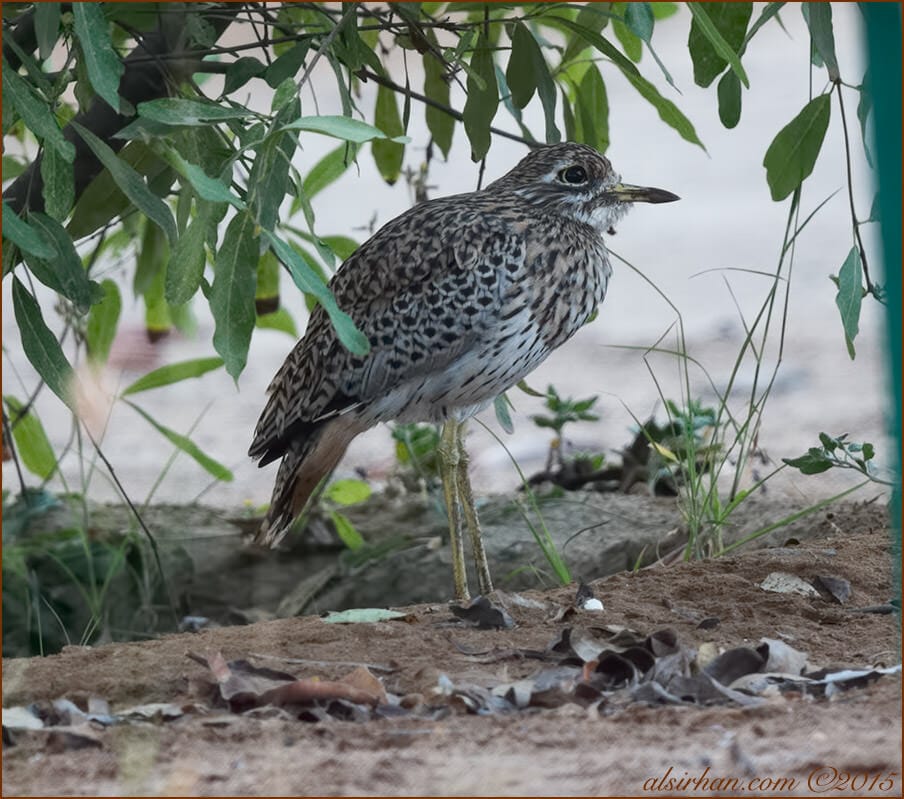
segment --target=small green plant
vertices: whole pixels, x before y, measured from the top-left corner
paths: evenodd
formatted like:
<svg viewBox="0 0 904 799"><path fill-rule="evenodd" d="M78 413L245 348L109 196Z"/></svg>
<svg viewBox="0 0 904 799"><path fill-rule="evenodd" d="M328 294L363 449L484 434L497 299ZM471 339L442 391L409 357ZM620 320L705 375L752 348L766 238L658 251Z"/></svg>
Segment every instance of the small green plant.
<svg viewBox="0 0 904 799"><path fill-rule="evenodd" d="M544 404L549 414L535 414L530 417L538 427L554 430L555 438L551 441L546 471L550 472L557 467L561 467L562 461L563 431L566 425L583 421L597 421L600 417L591 411L599 398L594 396L578 400L571 397L564 398L560 396L555 387L551 385L547 388Z"/></svg>
<svg viewBox="0 0 904 799"><path fill-rule="evenodd" d="M364 539L345 514L339 511L337 507L348 507L360 504L368 499L372 495L372 490L369 484L362 480L354 479L340 479L329 484L324 491L321 500L324 509L331 520L338 536L345 546L352 551L359 550L365 543Z"/></svg>
<svg viewBox="0 0 904 799"><path fill-rule="evenodd" d="M429 486L436 482L440 473L440 466L438 449L440 442L440 434L437 426L429 424L411 423L407 424L393 424L392 429L392 438L396 442L395 449L397 462L404 468L412 472Z"/></svg>
<svg viewBox="0 0 904 799"><path fill-rule="evenodd" d="M878 477L873 462L875 451L874 446L869 442L860 443L848 441L848 434L842 434L836 437L832 437L822 431L818 436L822 447L812 447L803 455L794 459L784 458L783 463L797 469L803 474L808 475L819 474L834 468L850 469L858 472L871 481L890 486L894 484Z"/></svg>

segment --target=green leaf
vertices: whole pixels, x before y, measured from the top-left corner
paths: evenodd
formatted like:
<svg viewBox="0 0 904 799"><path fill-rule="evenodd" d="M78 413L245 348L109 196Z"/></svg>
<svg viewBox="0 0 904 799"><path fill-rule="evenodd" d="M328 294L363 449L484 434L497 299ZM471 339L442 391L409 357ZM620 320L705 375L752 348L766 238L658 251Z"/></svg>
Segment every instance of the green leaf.
<svg viewBox="0 0 904 799"><path fill-rule="evenodd" d="M4 154L2 157L2 180L5 182L14 179L24 172L28 165L19 158Z"/></svg>
<svg viewBox="0 0 904 799"><path fill-rule="evenodd" d="M258 225L265 229L273 229L278 217L280 206L290 186L291 161L297 145L298 134L293 131L284 131L268 137L266 141L256 148L256 156L248 180L248 204L254 218ZM273 126L277 129L284 121L297 117L300 112L300 101L295 98L277 113Z"/></svg>
<svg viewBox="0 0 904 799"><path fill-rule="evenodd" d="M23 252L45 260L55 258L58 254L50 239L46 238L44 232L34 227L17 215L5 201L2 205L2 228L3 236L18 247Z"/></svg>
<svg viewBox="0 0 904 799"><path fill-rule="evenodd" d="M506 81L511 92L512 101L516 107L523 109L529 102L537 89L537 77L534 67L532 48L536 48L536 43L533 37L523 23L519 22L515 24L512 39L512 47L506 71Z"/></svg>
<svg viewBox="0 0 904 799"><path fill-rule="evenodd" d="M812 475L824 472L832 468L834 464L822 454L819 450L814 448L804 455L795 459L782 458L783 462L788 465L799 470L803 474L808 475Z"/></svg>
<svg viewBox="0 0 904 799"><path fill-rule="evenodd" d="M687 5L693 17L688 43L694 65L695 82L702 87L709 86L727 63L736 74L745 87L749 88L749 80L738 56L752 11L752 3L715 3L706 5L692 2Z"/></svg>
<svg viewBox="0 0 904 799"><path fill-rule="evenodd" d="M309 201L321 191L334 182L343 174L354 161L357 153L357 146L351 143L340 145L318 161L305 175L302 185L302 191Z"/></svg>
<svg viewBox="0 0 904 799"><path fill-rule="evenodd" d="M309 39L297 43L281 55L267 67L263 74L264 79L271 88L276 88L287 79L294 78L303 64L310 45Z"/></svg>
<svg viewBox="0 0 904 799"><path fill-rule="evenodd" d="M347 116L325 116L302 117L283 126L281 130L302 130L319 133L352 142L361 143L380 138L386 138L386 134L373 126ZM398 137L397 141L408 141L408 137Z"/></svg>
<svg viewBox="0 0 904 799"><path fill-rule="evenodd" d="M154 370L141 377L130 385L121 393L122 397L173 384L188 379L197 378L224 365L223 359L216 357L207 357L169 364Z"/></svg>
<svg viewBox="0 0 904 799"><path fill-rule="evenodd" d="M563 26L573 31L586 40L604 55L611 59L641 96L653 105L661 119L684 139L705 149L692 124L675 104L663 97L653 85L642 76L634 65L613 45L600 35L577 25L570 20L560 17L551 17Z"/></svg>
<svg viewBox="0 0 904 799"><path fill-rule="evenodd" d="M298 333L297 328L289 312L283 306L274 312L257 316L255 324L257 328L277 330L285 333L293 338L298 339Z"/></svg>
<svg viewBox="0 0 904 799"><path fill-rule="evenodd" d="M131 202L164 232L172 245L177 238L177 231L174 219L169 208L160 198L153 194L144 180L133 168L115 154L111 148L94 134L73 120L71 124L109 172L117 185Z"/></svg>
<svg viewBox="0 0 904 799"><path fill-rule="evenodd" d="M351 609L339 612L330 612L321 619L325 623L373 623L388 620L404 618L407 614L403 612L377 608L362 608L358 609Z"/></svg>
<svg viewBox="0 0 904 799"><path fill-rule="evenodd" d="M352 551L360 549L365 543L363 538L348 518L342 514L336 511L331 511L330 516L337 534L340 539L347 548Z"/></svg>
<svg viewBox="0 0 904 799"><path fill-rule="evenodd" d="M328 314L340 340L349 351L357 355L363 355L369 352L370 346L367 337L356 328L351 318L338 307L331 291L318 276L313 268L291 247L284 241L269 231L263 230L262 235L277 256L288 269L297 287L304 293L313 295Z"/></svg>
<svg viewBox="0 0 904 799"><path fill-rule="evenodd" d="M172 164L179 174L186 178L192 187L203 200L214 203L227 203L240 211L246 210L246 203L237 195L221 180L208 176L200 166L185 161L176 150L168 150L166 156L168 162Z"/></svg>
<svg viewBox="0 0 904 799"><path fill-rule="evenodd" d="M26 81L11 68L4 58L2 64L2 84L4 100L11 102L14 109L21 117L27 128L47 146L58 151L61 156L70 163L75 159L75 146L66 140L47 102L35 96Z"/></svg>
<svg viewBox="0 0 904 799"><path fill-rule="evenodd" d="M618 18L623 12L622 3L615 3L611 4L608 11L604 11L601 3L583 3L574 20L575 24L598 34L609 22L611 17L614 26L617 22L625 34L637 43L638 50L637 61L640 57L640 44ZM561 62L564 66L578 57L588 46L587 42L575 37L568 37L568 42ZM620 36L616 33L617 37L621 40Z"/></svg>
<svg viewBox="0 0 904 799"><path fill-rule="evenodd" d="M516 23L513 45L515 39L520 40L522 49L526 52L530 70L533 74L533 79L543 107L546 125L545 135L547 143L558 143L561 139L561 135L556 125L555 119L556 101L556 88L541 50L533 35L522 22ZM523 30L523 34L519 34L519 30Z"/></svg>
<svg viewBox="0 0 904 799"><path fill-rule="evenodd" d="M151 257L152 267L147 273L151 275L151 279L142 294L145 307L145 324L146 332L151 341L155 341L171 332L173 324L168 303L165 298L165 266L169 258L169 249L158 228L146 224L145 237L153 242L151 249L153 253Z"/></svg>
<svg viewBox="0 0 904 799"><path fill-rule="evenodd" d="M491 142L490 126L498 108L498 89L492 51L485 35L481 33L471 59L467 82L467 97L463 111L463 118L465 130L471 145L471 157L473 161L480 161L488 152Z"/></svg>
<svg viewBox="0 0 904 799"><path fill-rule="evenodd" d="M255 301L256 311L259 316L264 312L269 312L279 307L280 291L279 293L280 274L281 270L279 262L272 250L267 250L260 258L258 262L256 281Z"/></svg>
<svg viewBox="0 0 904 799"><path fill-rule="evenodd" d="M227 68L224 84L223 94L227 95L232 93L240 88L253 78L262 75L267 68L263 63L256 58L247 56L238 59L230 64Z"/></svg>
<svg viewBox="0 0 904 799"><path fill-rule="evenodd" d="M60 2L55 2L35 3L34 7L35 33L41 60L47 60L51 55L59 35L59 27L61 15Z"/></svg>
<svg viewBox="0 0 904 799"><path fill-rule="evenodd" d="M26 413L22 403L12 396L4 394L3 399L7 407L12 434L20 460L30 472L43 480L49 479L57 469L57 460L49 440L42 424L31 408Z"/></svg>
<svg viewBox="0 0 904 799"><path fill-rule="evenodd" d="M214 347L224 360L227 372L236 380L244 368L255 320L255 307L254 302L257 265L259 254L259 241L255 234L256 223L249 213L238 213L231 220L216 255L214 263L214 278L209 297L210 307L215 320Z"/></svg>
<svg viewBox="0 0 904 799"><path fill-rule="evenodd" d="M44 322L40 306L15 275L12 289L14 314L21 338L23 350L30 362L46 385L66 404L72 407L70 393L73 371L62 350L57 338Z"/></svg>
<svg viewBox="0 0 904 799"><path fill-rule="evenodd" d="M275 89L271 103L271 112L274 113L281 111L291 103L298 100L298 87L293 78L285 78Z"/></svg>
<svg viewBox="0 0 904 799"><path fill-rule="evenodd" d="M830 118L830 95L823 94L810 101L793 120L778 133L767 150L763 163L767 172L766 176L773 200L781 201L795 191L812 172L823 142Z"/></svg>
<svg viewBox="0 0 904 799"><path fill-rule="evenodd" d="M121 298L119 289L116 283L109 279L104 279L101 284L103 295L102 299L91 307L86 324L85 338L88 356L95 364L102 364L106 363L116 332L121 310Z"/></svg>
<svg viewBox="0 0 904 799"><path fill-rule="evenodd" d="M221 105L211 102L180 98L162 98L138 104L138 112L141 117L172 126L205 126L211 123L245 119L255 115L250 109Z"/></svg>
<svg viewBox="0 0 904 799"><path fill-rule="evenodd" d="M514 425L509 410L511 403L504 393L497 396L494 400L494 410L496 418L503 430L510 435L514 433Z"/></svg>
<svg viewBox="0 0 904 799"><path fill-rule="evenodd" d="M233 473L226 467L206 454L188 437L180 434L158 422L140 407L130 401L124 401L176 447L193 459L215 478L224 482L231 482L234 478Z"/></svg>
<svg viewBox="0 0 904 799"><path fill-rule="evenodd" d="M195 218L191 221L172 249L166 270L164 297L172 305L181 305L189 301L196 293L201 283L206 262L205 240L212 213L211 205L202 202Z"/></svg>
<svg viewBox="0 0 904 799"><path fill-rule="evenodd" d="M435 53L428 51L423 54L424 69L425 73L424 94L441 104L448 107L450 103L450 91L449 84L444 77L445 71L443 63ZM425 108L425 118L428 129L434 141L443 153L444 158L448 158L455 127L455 119L447 113L428 104ZM435 36L431 41L435 44Z"/></svg>
<svg viewBox="0 0 904 799"><path fill-rule="evenodd" d="M735 73L729 70L723 76L718 83L717 90L720 120L725 128L729 129L733 128L738 124L741 113L742 98L740 81Z"/></svg>
<svg viewBox="0 0 904 799"><path fill-rule="evenodd" d="M78 2L71 6L74 19L75 32L84 58L84 62L91 85L98 96L102 98L116 111L123 112L122 103L118 93L120 79L124 70L123 63L113 48L102 4L98 3Z"/></svg>
<svg viewBox="0 0 904 799"><path fill-rule="evenodd" d="M46 148L40 164L40 171L44 183L42 191L46 213L58 221L63 221L71 209L75 198L74 175L74 164L67 161L55 148Z"/></svg>
<svg viewBox="0 0 904 799"><path fill-rule="evenodd" d="M835 300L841 316L848 352L851 359L855 358L854 340L859 332L859 319L863 295L862 274L862 266L858 249L855 245L851 249L838 274L838 289Z"/></svg>
<svg viewBox="0 0 904 799"><path fill-rule="evenodd" d="M857 108L857 115L861 130L861 136L864 148L865 157L870 167L874 167L871 151L869 144L868 127L868 119L872 106L872 97L869 80L869 69L864 74L863 80L859 87L859 98Z"/></svg>
<svg viewBox="0 0 904 799"><path fill-rule="evenodd" d="M57 291L71 301L80 313L84 313L99 297L99 287L89 279L81 260L76 251L72 239L58 222L49 216L38 212L31 212L28 220L33 229L39 231L44 241L51 244L55 251L54 255L48 260L25 255L26 262L32 272L41 282Z"/></svg>
<svg viewBox="0 0 904 799"><path fill-rule="evenodd" d="M836 81L840 79L839 69L836 56L832 20L832 12L830 3L801 3L801 10L809 30L813 46L826 66L831 81Z"/></svg>
<svg viewBox="0 0 904 799"><path fill-rule="evenodd" d="M636 36L644 42L649 42L653 33L654 19L652 8L650 3L646 2L625 2L624 20L626 27Z"/></svg>
<svg viewBox="0 0 904 799"><path fill-rule="evenodd" d="M608 100L605 85L596 65L590 65L581 81L577 93L577 109L581 132L581 141L593 147L601 152L605 152L610 144L608 120L609 116Z"/></svg>
<svg viewBox="0 0 904 799"><path fill-rule="evenodd" d="M404 145L384 138L375 139L371 146L374 159L381 176L389 185L393 185L401 173L404 154ZM381 84L377 90L377 95L375 109L375 126L389 136L397 137L402 135L404 131L399 111L395 92Z"/></svg>
<svg viewBox="0 0 904 799"><path fill-rule="evenodd" d="M341 479L331 483L324 492L324 498L343 506L349 506L361 503L368 499L372 493L371 487L364 481L356 479Z"/></svg>

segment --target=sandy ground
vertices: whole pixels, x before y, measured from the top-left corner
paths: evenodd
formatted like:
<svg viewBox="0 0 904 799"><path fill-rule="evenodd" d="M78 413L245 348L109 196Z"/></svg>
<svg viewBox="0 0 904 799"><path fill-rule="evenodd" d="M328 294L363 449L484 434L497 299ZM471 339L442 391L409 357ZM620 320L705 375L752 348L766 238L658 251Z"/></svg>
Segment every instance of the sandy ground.
<svg viewBox="0 0 904 799"><path fill-rule="evenodd" d="M511 630L478 630L455 623L446 604L410 605L403 620L339 625L311 616L176 635L142 643L68 649L52 657L3 661L4 708L35 703L47 714L50 700L66 697L82 705L104 699L113 713L154 701L181 707L177 719L4 731L3 785L5 795L63 794L68 795L530 794L765 793L809 795L815 792L880 796L901 794L900 676L890 675L823 699L797 691L773 692L756 706L661 705L610 697L591 703L562 699L547 707L469 712L467 701L449 699L450 690L476 697L501 684L537 679L550 664L516 653L547 648L568 628L620 625L647 635L670 627L683 647L700 652L758 645L761 638L778 639L807 655L811 668L890 666L899 661L900 625L896 616L863 611L887 603L892 593L884 509L874 504L870 513L836 514L839 535L707 561L619 573L591 584L605 611L575 611L557 619L574 598L575 586L501 597L516 624ZM407 710L363 712L362 721L303 721L311 706L287 705L234 713L211 688L211 672L186 654L240 658L296 676L335 680L365 664L392 696L408 698ZM759 585L776 570L809 580L830 575L848 581L852 592L843 605L820 596L768 592ZM525 608L519 596L544 604ZM736 778L736 783L699 782Z"/></svg>

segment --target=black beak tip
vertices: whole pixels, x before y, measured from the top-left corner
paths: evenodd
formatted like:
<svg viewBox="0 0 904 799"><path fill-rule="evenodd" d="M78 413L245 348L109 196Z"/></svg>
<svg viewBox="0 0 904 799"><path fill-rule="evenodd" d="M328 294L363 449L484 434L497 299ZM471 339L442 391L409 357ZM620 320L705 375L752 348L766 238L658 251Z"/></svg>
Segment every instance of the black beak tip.
<svg viewBox="0 0 904 799"><path fill-rule="evenodd" d="M668 191L660 189L650 189L647 201L656 204L676 201L682 199L677 195Z"/></svg>

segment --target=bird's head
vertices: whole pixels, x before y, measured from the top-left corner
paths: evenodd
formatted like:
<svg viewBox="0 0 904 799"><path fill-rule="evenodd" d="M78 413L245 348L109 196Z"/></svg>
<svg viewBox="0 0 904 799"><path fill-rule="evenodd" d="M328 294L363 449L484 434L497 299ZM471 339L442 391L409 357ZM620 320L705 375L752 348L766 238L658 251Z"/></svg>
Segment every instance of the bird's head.
<svg viewBox="0 0 904 799"><path fill-rule="evenodd" d="M487 190L498 190L511 192L546 211L572 217L589 224L601 232L607 231L626 211L632 202L664 203L679 200L678 196L665 190L624 184L612 167L608 159L590 146L567 142L533 149L508 173L488 186Z"/></svg>

